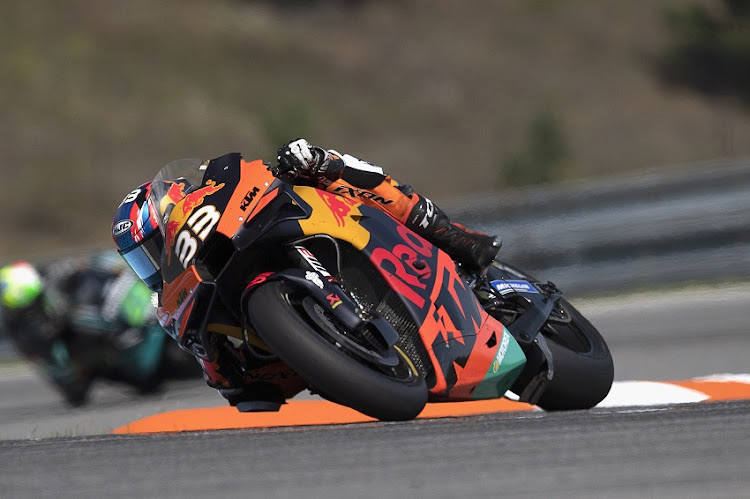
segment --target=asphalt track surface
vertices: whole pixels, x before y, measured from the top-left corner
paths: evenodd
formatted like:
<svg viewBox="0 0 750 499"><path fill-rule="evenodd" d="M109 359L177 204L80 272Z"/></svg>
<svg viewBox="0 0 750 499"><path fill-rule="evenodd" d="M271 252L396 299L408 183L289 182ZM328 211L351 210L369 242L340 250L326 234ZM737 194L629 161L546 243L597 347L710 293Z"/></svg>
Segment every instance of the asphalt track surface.
<svg viewBox="0 0 750 499"><path fill-rule="evenodd" d="M510 412L442 419L425 419L404 423L376 423L139 435L111 435L112 429L160 412L221 405L221 400L199 381L172 383L163 394L139 399L122 389L100 385L88 407L70 411L34 374L6 368L0 386L0 497L332 497L750 497L750 401L737 401L640 407L614 407L566 413ZM616 380L678 380L721 373L750 373L750 284L684 290L664 297L658 293L575 303L605 335L615 358Z"/></svg>

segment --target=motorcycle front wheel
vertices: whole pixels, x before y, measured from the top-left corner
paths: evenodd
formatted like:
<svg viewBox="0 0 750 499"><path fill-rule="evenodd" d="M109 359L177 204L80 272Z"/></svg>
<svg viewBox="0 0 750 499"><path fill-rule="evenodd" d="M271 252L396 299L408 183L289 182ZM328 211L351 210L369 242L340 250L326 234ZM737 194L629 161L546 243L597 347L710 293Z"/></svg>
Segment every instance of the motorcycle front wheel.
<svg viewBox="0 0 750 499"><path fill-rule="evenodd" d="M377 341L368 341L366 332L346 331L318 304L302 290L282 281L274 281L259 286L247 301L247 315L256 332L278 356L296 371L312 389L329 399L352 408L368 416L385 421L413 420L423 409L427 401L428 391L425 380L408 357L397 347L378 347Z"/></svg>

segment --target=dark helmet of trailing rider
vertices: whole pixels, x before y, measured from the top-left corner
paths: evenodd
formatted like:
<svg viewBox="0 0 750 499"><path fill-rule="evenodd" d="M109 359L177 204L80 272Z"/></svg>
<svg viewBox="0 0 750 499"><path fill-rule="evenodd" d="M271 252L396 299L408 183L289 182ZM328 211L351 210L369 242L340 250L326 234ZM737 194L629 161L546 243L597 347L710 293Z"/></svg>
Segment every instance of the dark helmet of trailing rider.
<svg viewBox="0 0 750 499"><path fill-rule="evenodd" d="M149 197L151 190L151 182L147 182L128 194L117 209L113 220L112 235L119 253L145 284L153 291L160 291L162 286L161 257L163 250L163 236L159 227L157 210L153 207Z"/></svg>

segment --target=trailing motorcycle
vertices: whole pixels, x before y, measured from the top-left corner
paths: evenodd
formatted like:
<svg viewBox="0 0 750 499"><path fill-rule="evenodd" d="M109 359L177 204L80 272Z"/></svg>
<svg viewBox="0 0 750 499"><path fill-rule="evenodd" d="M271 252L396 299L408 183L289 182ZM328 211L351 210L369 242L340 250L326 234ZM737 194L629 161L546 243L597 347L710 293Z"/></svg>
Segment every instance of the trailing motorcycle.
<svg viewBox="0 0 750 499"><path fill-rule="evenodd" d="M184 379L200 377L202 372L197 362L170 339L154 317L152 291L138 279L121 280L117 275L128 269L115 253L105 252L88 259L74 260L76 268L63 286L51 286L31 304L25 307L1 311L0 325L18 354L34 366L41 375L48 380L69 406L77 407L87 403L93 383L103 380L131 387L139 394L156 393L167 379ZM65 314L46 312L60 306L59 299L53 301L50 297L63 294L64 309L76 311ZM107 302L108 293L117 294L117 289L122 290L122 300ZM53 263L68 268L74 264L64 261Z"/></svg>
<svg viewBox="0 0 750 499"><path fill-rule="evenodd" d="M32 360L60 394L68 405L75 407L84 405L88 402L92 387L98 381L105 381L132 388L138 395L147 395L161 391L166 380L198 379L201 375L201 369L193 358L177 347L160 326L152 325L143 328L128 330L116 338L66 333L52 345L49 357L43 361Z"/></svg>
<svg viewBox="0 0 750 499"><path fill-rule="evenodd" d="M164 167L152 182L150 197L158 212L165 246L161 264L163 283L159 320L184 350L209 361L218 355L210 334L226 334L237 358L257 360L280 359L305 381L312 392L380 420L407 420L418 416L427 402L462 401L503 397L510 389L521 400L548 410L588 409L606 397L613 380L612 356L600 334L562 295L553 283L540 281L504 263L495 262L484 276L465 271L445 254L382 211L362 203L363 191L342 196L310 187L291 185L275 178L260 160L248 162L235 153L211 161L179 160Z"/></svg>

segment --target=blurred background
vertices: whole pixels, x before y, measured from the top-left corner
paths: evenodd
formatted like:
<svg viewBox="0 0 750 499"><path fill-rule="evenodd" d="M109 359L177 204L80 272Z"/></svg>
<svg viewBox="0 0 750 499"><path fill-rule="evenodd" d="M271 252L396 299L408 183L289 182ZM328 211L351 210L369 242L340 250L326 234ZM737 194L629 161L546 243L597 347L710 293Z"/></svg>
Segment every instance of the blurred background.
<svg viewBox="0 0 750 499"><path fill-rule="evenodd" d="M233 150L272 161L281 142L302 136L322 146L348 152L384 166L393 176L437 200L455 219L504 236L503 258L548 275L575 293L642 286L653 282L652 269L700 280L714 277L715 264L721 264L722 279L749 276L750 139L750 2L746 0L548 0L455 2L451 0L280 0L85 1L6 0L0 4L0 155L0 174L5 187L0 214L0 261L46 259L110 247L111 214L127 192L149 179L167 162L182 157L212 158ZM622 266L593 273L601 285L592 288L592 270L603 261L622 261L635 255L641 278L623 281ZM701 273L691 272L690 261L661 259L664 251L691 253L694 261L712 265Z"/></svg>

